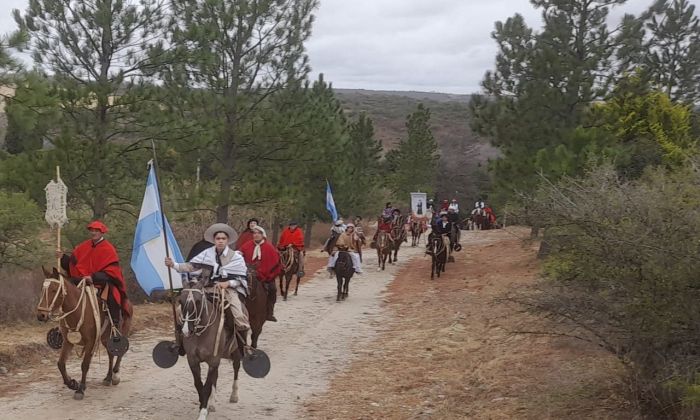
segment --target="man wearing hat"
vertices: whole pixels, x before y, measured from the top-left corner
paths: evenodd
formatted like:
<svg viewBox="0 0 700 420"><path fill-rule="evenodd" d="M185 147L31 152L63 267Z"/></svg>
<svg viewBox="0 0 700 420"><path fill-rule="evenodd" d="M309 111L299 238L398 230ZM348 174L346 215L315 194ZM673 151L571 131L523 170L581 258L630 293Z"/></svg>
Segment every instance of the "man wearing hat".
<svg viewBox="0 0 700 420"><path fill-rule="evenodd" d="M295 221L291 221L288 227L283 230L277 245L279 250L283 250L291 246L299 252L299 264L297 276L302 278L304 274L304 258L305 254L304 245L304 235L302 230L298 228L298 223Z"/></svg>
<svg viewBox="0 0 700 420"><path fill-rule="evenodd" d="M257 278L264 286L267 292L267 320L273 322L277 321L274 315L274 306L276 302L277 293L275 280L280 274L282 270L278 251L272 244L268 243L265 230L260 226L256 226L252 228L253 230L253 240L245 243L241 246L240 251L243 255L246 264L255 267Z"/></svg>
<svg viewBox="0 0 700 420"><path fill-rule="evenodd" d="M126 295L126 286L119 263L119 259L115 247L103 237L108 231L107 225L96 219L87 225L90 238L78 245L70 255L64 254L61 250L57 250L56 255L61 261L61 266L75 284L84 278L93 283L100 292L100 296L107 304L110 316L115 326L119 326L122 312L131 313L131 306Z"/></svg>
<svg viewBox="0 0 700 420"><path fill-rule="evenodd" d="M361 239L355 232L354 228L355 228L354 224L348 222L345 232L340 235L335 243L335 247L337 251L344 251L350 254L355 272L358 274L362 273L360 256L359 252L361 251ZM334 252L330 255L327 270L332 273L338 258L338 252Z"/></svg>
<svg viewBox="0 0 700 420"><path fill-rule="evenodd" d="M247 275L247 268L243 257L240 252L234 250L229 246L237 241L238 235L234 229L223 223L216 223L208 228L204 234L204 239L214 245L205 249L186 263L176 263L170 258L165 258L165 265L173 268L177 271L190 273L201 270L204 278L215 283L216 287L223 289L225 298L229 304L230 312L226 315L233 318L226 323L233 329L234 322L239 331L244 332L250 328L248 319L248 315L242 302L248 294Z"/></svg>

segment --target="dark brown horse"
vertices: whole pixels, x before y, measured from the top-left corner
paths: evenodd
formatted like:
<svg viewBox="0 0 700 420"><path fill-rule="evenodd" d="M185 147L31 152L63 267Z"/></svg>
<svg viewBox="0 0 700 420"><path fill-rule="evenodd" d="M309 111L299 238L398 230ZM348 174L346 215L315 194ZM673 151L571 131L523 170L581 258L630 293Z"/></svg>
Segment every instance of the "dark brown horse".
<svg viewBox="0 0 700 420"><path fill-rule="evenodd" d="M428 241L428 246L427 253L431 255L432 259L431 272L431 279L434 279L435 275L439 278L441 274L445 270L447 259L447 251L448 247L445 243L445 238L440 235L434 234L430 234Z"/></svg>
<svg viewBox="0 0 700 420"><path fill-rule="evenodd" d="M337 251L339 252L335 267L335 271L337 283L337 301L345 300L348 296L349 290L349 283L355 271L353 265L352 259L349 253L345 251Z"/></svg>
<svg viewBox="0 0 700 420"><path fill-rule="evenodd" d="M406 219L405 216L399 216L392 224L392 236L394 239L392 250L393 252L393 262L398 261L398 252L402 244L407 238L407 233L405 229L405 223Z"/></svg>
<svg viewBox="0 0 700 420"><path fill-rule="evenodd" d="M251 347L257 348L258 339L262 331L263 326L267 318L267 292L262 282L257 279L255 267L249 265L248 273L249 293L245 301L245 305L249 315L249 320L251 328Z"/></svg>
<svg viewBox="0 0 700 420"><path fill-rule="evenodd" d="M378 269L384 270L388 257L390 265L392 262L391 258L392 248L392 243L391 239L390 234L383 231L379 231L377 235L376 246L378 258Z"/></svg>
<svg viewBox="0 0 700 420"><path fill-rule="evenodd" d="M290 284L294 276L296 278L296 285L294 293L295 297L298 293L298 290L300 279L298 275L300 263L300 251L292 246L289 246L285 249L279 251L281 260L282 272L279 277L280 294L286 302Z"/></svg>
<svg viewBox="0 0 700 420"><path fill-rule="evenodd" d="M74 399L79 400L83 399L86 386L86 378L92 358L100 342L106 347L112 331L109 325L105 325L106 319L105 310L98 301L95 289L92 283L82 279L77 286L62 275L54 268L52 273L44 270L46 278L43 284L40 300L37 309L37 317L39 321L46 322L50 320L58 320L63 342L59 359L57 364L64 383L68 388L75 391ZM66 361L75 345L82 346L82 377L79 383L68 375L66 371ZM119 372L122 356L118 356L115 364L113 355L108 352L109 360L109 369L107 375L103 381L103 385L116 385L120 384ZM130 304L127 300L125 304L126 310L122 310L122 322L118 332L123 336L128 336L132 320L133 310Z"/></svg>
<svg viewBox="0 0 700 420"><path fill-rule="evenodd" d="M180 310L180 320L182 327L182 341L199 399L200 413L198 419L205 420L209 411L214 411L213 403L209 402L210 398L215 392L218 376L218 371L221 360L226 359L232 360L234 369L234 380L229 400L232 404L238 402L238 377L246 338L235 333L235 326L227 325L225 313L228 309L225 305L223 290L215 287L203 287L199 281L189 283L182 291L179 298ZM206 363L208 367L206 381L202 384L201 373L201 363Z"/></svg>

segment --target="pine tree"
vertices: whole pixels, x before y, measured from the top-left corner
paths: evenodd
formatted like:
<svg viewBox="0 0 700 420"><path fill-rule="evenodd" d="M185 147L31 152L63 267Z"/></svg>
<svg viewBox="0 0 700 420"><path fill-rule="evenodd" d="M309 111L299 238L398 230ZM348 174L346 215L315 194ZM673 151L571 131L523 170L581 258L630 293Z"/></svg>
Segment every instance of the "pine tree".
<svg viewBox="0 0 700 420"><path fill-rule="evenodd" d="M643 17L647 32L646 41L644 45L644 55L642 63L652 82L674 101L680 101L691 104L697 104L700 100L700 19L695 13L695 6L687 0L658 0Z"/></svg>
<svg viewBox="0 0 700 420"><path fill-rule="evenodd" d="M270 158L264 155L274 153L274 148L268 149L254 138L263 114L260 109L269 106L270 99L289 84L304 78L309 71L308 60L304 52L304 42L309 36L313 19L312 12L318 4L317 0L244 0L240 1L212 0L206 1L172 0L169 42L174 48L170 55L162 49L153 49L152 55L164 58L166 66L160 74L167 88L166 106L185 118L185 128L197 138L197 146L188 154L188 158L200 159L204 171L211 173L218 183L215 200L217 220L224 222L228 221L230 204L236 200L250 175L251 163ZM180 146L188 147L183 140Z"/></svg>
<svg viewBox="0 0 700 420"><path fill-rule="evenodd" d="M388 186L397 200L407 200L411 192L419 191L428 193L430 196L435 190L435 185L437 181L437 167L439 159L437 143L433 136L430 126L430 110L420 103L416 110L407 117L407 138L401 140L397 148L387 153L388 177Z"/></svg>
<svg viewBox="0 0 700 420"><path fill-rule="evenodd" d="M60 124L47 134L53 146L52 156L63 168L64 179L71 187L71 196L90 209L93 218L102 218L112 210L124 210L138 195L130 182L136 162L144 163L144 156L134 156L133 151L138 149L139 139L134 109L142 99L139 95L139 84L144 73L151 71L151 63L145 53L158 39L165 7L161 1L140 2L123 0L36 0L30 2L25 14L15 9L14 16L21 30L29 35L29 47L38 70L51 75L59 97L61 113Z"/></svg>

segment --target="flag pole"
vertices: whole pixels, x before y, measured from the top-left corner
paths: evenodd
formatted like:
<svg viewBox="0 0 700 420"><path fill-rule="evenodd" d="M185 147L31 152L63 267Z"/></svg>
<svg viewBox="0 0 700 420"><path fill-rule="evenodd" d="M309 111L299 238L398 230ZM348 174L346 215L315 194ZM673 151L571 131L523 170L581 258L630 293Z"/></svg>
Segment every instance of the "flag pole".
<svg viewBox="0 0 700 420"><path fill-rule="evenodd" d="M170 258L166 226L165 223L165 215L163 207L163 203L159 188L158 170L156 148L154 140L151 139L153 158L152 163L157 187L156 191L158 198L161 216L161 226L163 234L166 258ZM168 276L173 319L175 332L177 335L177 319L172 276L171 268L168 266Z"/></svg>

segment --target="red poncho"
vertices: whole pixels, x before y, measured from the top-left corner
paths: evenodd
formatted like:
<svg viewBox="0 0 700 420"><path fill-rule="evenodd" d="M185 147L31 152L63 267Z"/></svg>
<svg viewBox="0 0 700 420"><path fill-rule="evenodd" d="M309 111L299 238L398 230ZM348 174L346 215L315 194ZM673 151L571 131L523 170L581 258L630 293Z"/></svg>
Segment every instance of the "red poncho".
<svg viewBox="0 0 700 420"><path fill-rule="evenodd" d="M285 248L289 245L293 245L296 249L300 251L304 249L304 237L303 233L301 229L297 228L292 231L290 228L284 229L278 242L278 248Z"/></svg>
<svg viewBox="0 0 700 420"><path fill-rule="evenodd" d="M75 278L81 278L86 276L90 276L100 271L105 273L110 277L114 279L116 288L111 288L111 292L116 301L122 308L126 309L125 304L122 300L122 295L126 294L126 286L121 269L119 265L119 258L113 245L106 240L102 240L93 246L92 240L86 240L77 246L74 250L69 261L69 276Z"/></svg>
<svg viewBox="0 0 700 420"><path fill-rule="evenodd" d="M276 248L267 241L261 244L261 258L253 261L253 256L256 245L254 241L250 240L243 244L239 250L243 255L247 265L255 266L258 280L265 282L269 282L273 281L278 277L282 270L280 263L280 257Z"/></svg>
<svg viewBox="0 0 700 420"><path fill-rule="evenodd" d="M252 230L249 229L242 231L236 242L235 247L236 250L240 250L243 244L253 240L253 234Z"/></svg>
<svg viewBox="0 0 700 420"><path fill-rule="evenodd" d="M392 229L392 225L391 222L380 222L378 225L378 231L382 231L387 233L391 233Z"/></svg>

